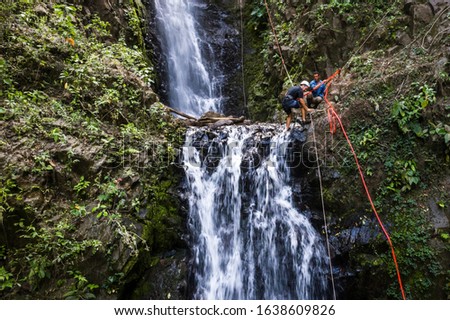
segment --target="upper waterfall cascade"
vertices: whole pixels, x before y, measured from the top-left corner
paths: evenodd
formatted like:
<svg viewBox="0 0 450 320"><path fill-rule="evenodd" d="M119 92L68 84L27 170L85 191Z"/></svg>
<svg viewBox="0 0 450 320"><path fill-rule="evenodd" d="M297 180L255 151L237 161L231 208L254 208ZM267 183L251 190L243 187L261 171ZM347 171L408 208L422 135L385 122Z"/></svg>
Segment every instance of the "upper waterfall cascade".
<svg viewBox="0 0 450 320"><path fill-rule="evenodd" d="M196 19L197 14L206 7L201 1L183 0L155 0L156 18L158 30L163 51L167 61L169 103L171 107L192 115L198 116L208 111L222 111L222 101L221 84L223 79L216 63L214 51L202 26Z"/></svg>

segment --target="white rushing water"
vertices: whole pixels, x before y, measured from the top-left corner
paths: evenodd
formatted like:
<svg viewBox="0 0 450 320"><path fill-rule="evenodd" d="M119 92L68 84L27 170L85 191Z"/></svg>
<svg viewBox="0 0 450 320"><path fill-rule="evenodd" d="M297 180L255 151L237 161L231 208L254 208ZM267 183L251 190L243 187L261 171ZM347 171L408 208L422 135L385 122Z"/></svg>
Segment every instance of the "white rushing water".
<svg viewBox="0 0 450 320"><path fill-rule="evenodd" d="M199 10L204 10L204 5L198 0L155 0L156 18L158 31L162 45L163 52L167 60L169 105L173 108L198 117L206 111L220 111L222 100L220 89L221 77L215 76L215 64L213 51L208 43L208 39L204 39L205 33L201 31L201 25L196 19L196 15Z"/></svg>
<svg viewBox="0 0 450 320"><path fill-rule="evenodd" d="M201 129L191 129L188 133L183 152L183 162L186 174L189 193L189 225L192 236L193 260L193 271L195 275L196 288L194 298L203 299L325 299L327 285L326 274L326 257L324 248L317 233L303 213L295 208L292 199L292 191L289 185L289 169L286 164L289 136L283 133L277 134L273 132L265 154L255 152L262 146L254 145L249 148L249 143L254 143L254 129L247 127L230 127L217 132L213 142L201 146L201 141L208 140Z"/></svg>

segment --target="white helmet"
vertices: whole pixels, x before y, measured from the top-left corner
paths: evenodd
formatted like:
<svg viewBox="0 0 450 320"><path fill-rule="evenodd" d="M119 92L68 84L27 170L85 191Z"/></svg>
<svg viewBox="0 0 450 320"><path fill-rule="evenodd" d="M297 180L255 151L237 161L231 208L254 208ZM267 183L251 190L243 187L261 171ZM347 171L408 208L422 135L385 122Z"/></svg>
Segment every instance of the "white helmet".
<svg viewBox="0 0 450 320"><path fill-rule="evenodd" d="M310 87L310 85L308 81L304 80L299 84L302 85L306 85L304 86Z"/></svg>

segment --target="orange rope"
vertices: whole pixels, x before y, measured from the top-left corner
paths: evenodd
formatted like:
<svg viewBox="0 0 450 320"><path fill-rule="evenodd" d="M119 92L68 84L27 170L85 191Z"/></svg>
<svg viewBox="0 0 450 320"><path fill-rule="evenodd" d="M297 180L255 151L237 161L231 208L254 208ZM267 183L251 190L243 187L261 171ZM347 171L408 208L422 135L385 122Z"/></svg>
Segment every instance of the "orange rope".
<svg viewBox="0 0 450 320"><path fill-rule="evenodd" d="M336 76L340 74L341 70L342 69L337 69L334 74L325 80L327 84L326 85L325 93L324 96L324 100L328 106L327 113L330 129L330 131L333 135L336 131L336 123L333 112L334 110L333 106L328 99L328 96L329 88L333 80Z"/></svg>
<svg viewBox="0 0 450 320"><path fill-rule="evenodd" d="M389 244L391 251L392 256L396 270L398 281L403 299L406 300L406 298L402 283L399 267L398 265L394 247L390 237L377 211L373 202L360 165L358 158L350 140L347 134L340 118L334 109L335 108L329 108L335 119L339 122L340 126L350 148L355 160L361 180L372 209L381 228Z"/></svg>
<svg viewBox="0 0 450 320"><path fill-rule="evenodd" d="M377 211L366 183L365 178L356 153L339 116L335 110L333 106L328 99L328 93L329 87L333 78L339 74L341 70L339 68L331 77L327 79L327 85L325 91L324 99L327 104L328 108L328 117L330 125L330 130L333 135L336 131L336 120L337 120L350 148L357 166L360 177L368 199L370 203L373 212L387 240L391 250L391 253L395 267L398 281L403 300L406 300L406 297L401 278L400 272L394 247L388 232L385 227Z"/></svg>

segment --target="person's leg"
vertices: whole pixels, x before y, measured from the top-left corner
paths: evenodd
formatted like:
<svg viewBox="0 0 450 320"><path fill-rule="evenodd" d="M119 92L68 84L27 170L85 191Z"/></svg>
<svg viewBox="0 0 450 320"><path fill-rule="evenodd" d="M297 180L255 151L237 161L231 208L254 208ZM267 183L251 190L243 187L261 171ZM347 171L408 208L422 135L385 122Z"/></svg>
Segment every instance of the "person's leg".
<svg viewBox="0 0 450 320"><path fill-rule="evenodd" d="M302 119L303 123L306 119L306 109L305 108L301 108Z"/></svg>
<svg viewBox="0 0 450 320"><path fill-rule="evenodd" d="M313 98L311 94L309 94L306 98L306 100L308 108L310 108L313 102Z"/></svg>
<svg viewBox="0 0 450 320"><path fill-rule="evenodd" d="M321 97L314 97L312 101L311 107L315 109L316 109L323 100L323 98Z"/></svg>
<svg viewBox="0 0 450 320"><path fill-rule="evenodd" d="M286 130L289 130L290 128L291 121L292 117L292 113L289 113L286 119Z"/></svg>

